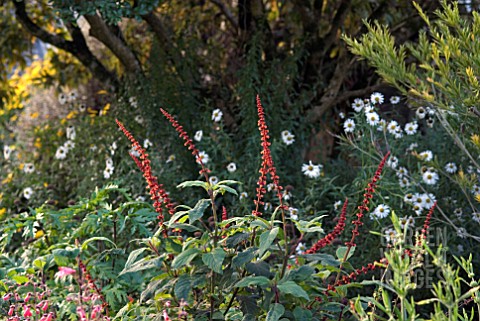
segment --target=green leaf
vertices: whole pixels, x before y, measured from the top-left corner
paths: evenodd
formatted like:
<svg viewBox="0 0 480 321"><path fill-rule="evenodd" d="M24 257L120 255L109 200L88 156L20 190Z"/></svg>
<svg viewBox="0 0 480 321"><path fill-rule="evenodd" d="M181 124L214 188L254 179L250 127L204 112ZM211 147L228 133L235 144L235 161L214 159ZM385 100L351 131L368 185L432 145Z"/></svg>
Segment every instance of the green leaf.
<svg viewBox="0 0 480 321"><path fill-rule="evenodd" d="M130 267L144 251L145 251L149 248L140 248L135 250L130 253L126 263L125 262L124 270Z"/></svg>
<svg viewBox="0 0 480 321"><path fill-rule="evenodd" d="M185 181L178 185L177 184L177 188L194 187L201 187L205 189L206 190L208 189L208 185L207 182L199 181Z"/></svg>
<svg viewBox="0 0 480 321"><path fill-rule="evenodd" d="M217 184L216 186L215 184L215 190L221 190L226 191L237 196L238 196L238 194L236 190L230 187L225 185L221 185ZM223 195L223 192L222 193Z"/></svg>
<svg viewBox="0 0 480 321"><path fill-rule="evenodd" d="M266 321L277 321L281 318L285 311L285 309L283 305L276 303L272 305L271 305L270 309L266 317Z"/></svg>
<svg viewBox="0 0 480 321"><path fill-rule="evenodd" d="M315 269L313 267L306 265L304 265L297 269L290 272L289 277L294 281L303 281L307 279L312 275L315 273Z"/></svg>
<svg viewBox="0 0 480 321"><path fill-rule="evenodd" d="M177 269L183 267L187 265L201 252L199 249L195 248L191 248L186 250L181 253L174 259L172 263L172 267L173 269Z"/></svg>
<svg viewBox="0 0 480 321"><path fill-rule="evenodd" d="M344 246L337 248L336 254L337 258L342 262L346 253L348 249L348 247ZM348 256L345 261L346 261L353 255L355 251L355 247L351 247L350 252L349 250Z"/></svg>
<svg viewBox="0 0 480 321"><path fill-rule="evenodd" d="M245 267L248 272L255 275L260 276L271 277L273 272L269 272L271 268L269 264L264 261L256 261L258 262L253 262L247 263Z"/></svg>
<svg viewBox="0 0 480 321"><path fill-rule="evenodd" d="M82 243L81 249L84 250L86 249L88 244L95 241L104 241L112 244L115 248L117 247L115 243L109 239L105 237L93 237L86 240Z"/></svg>
<svg viewBox="0 0 480 321"><path fill-rule="evenodd" d="M200 229L195 226L188 224L180 224L174 223L169 225L169 228L176 229L176 228L188 231L189 232L201 231L201 229Z"/></svg>
<svg viewBox="0 0 480 321"><path fill-rule="evenodd" d="M46 261L42 258L38 258L34 260L33 265L39 269L42 270L46 264Z"/></svg>
<svg viewBox="0 0 480 321"><path fill-rule="evenodd" d="M190 224L192 224L203 216L205 210L211 203L212 202L208 199L202 199L197 202L197 203L194 208L188 211L189 221Z"/></svg>
<svg viewBox="0 0 480 321"><path fill-rule="evenodd" d="M293 313L294 316L296 321L308 321L312 320L312 316L313 316L311 311L297 306L294 310Z"/></svg>
<svg viewBox="0 0 480 321"><path fill-rule="evenodd" d="M26 283L30 280L28 277L21 275L14 275L13 277L12 275L12 280L13 280L18 284L20 285Z"/></svg>
<svg viewBox="0 0 480 321"><path fill-rule="evenodd" d="M161 262L165 259L162 257L157 257L153 258L149 257L146 257L134 263L127 267L127 266L121 271L119 275L121 275L132 272L136 272L146 270L151 268L160 267L161 267Z"/></svg>
<svg viewBox="0 0 480 321"><path fill-rule="evenodd" d="M276 227L272 229L267 231L266 231L260 235L260 243L258 252L258 256L261 257L274 241L279 231L279 227Z"/></svg>
<svg viewBox="0 0 480 321"><path fill-rule="evenodd" d="M180 276L175 284L174 293L175 291L175 296L179 299L183 299L187 302L188 296L191 292L192 288L192 280L189 275L185 274L184 274Z"/></svg>
<svg viewBox="0 0 480 321"><path fill-rule="evenodd" d="M254 256L254 253L255 249L253 248L248 248L248 249L244 251L237 254L232 260L232 267L235 268L242 267L247 263L253 260Z"/></svg>
<svg viewBox="0 0 480 321"><path fill-rule="evenodd" d="M303 255L301 256L307 259L307 260L316 261L321 261L321 264L325 266L331 266L336 267L340 265L340 262L333 257L332 255L323 253L317 253L315 254L311 254Z"/></svg>
<svg viewBox="0 0 480 321"><path fill-rule="evenodd" d="M248 239L250 235L247 233L237 233L231 236L226 239L226 246L230 248L232 248L234 247L241 242L246 240Z"/></svg>
<svg viewBox="0 0 480 321"><path fill-rule="evenodd" d="M224 259L226 255L226 252L221 248L215 248L212 252L203 254L202 257L202 261L211 269L215 272L219 274L223 274L222 265Z"/></svg>
<svg viewBox="0 0 480 321"><path fill-rule="evenodd" d="M242 184L241 182L233 180L223 180L219 182L218 181L217 185L230 184Z"/></svg>
<svg viewBox="0 0 480 321"><path fill-rule="evenodd" d="M267 278L263 276L248 276L239 281L236 285L235 283L235 287L245 287L255 285L261 286L265 286L270 284L270 280Z"/></svg>
<svg viewBox="0 0 480 321"><path fill-rule="evenodd" d="M309 297L306 291L301 287L293 281L287 281L277 285L277 288L283 293L290 294L296 297L304 298L309 301Z"/></svg>

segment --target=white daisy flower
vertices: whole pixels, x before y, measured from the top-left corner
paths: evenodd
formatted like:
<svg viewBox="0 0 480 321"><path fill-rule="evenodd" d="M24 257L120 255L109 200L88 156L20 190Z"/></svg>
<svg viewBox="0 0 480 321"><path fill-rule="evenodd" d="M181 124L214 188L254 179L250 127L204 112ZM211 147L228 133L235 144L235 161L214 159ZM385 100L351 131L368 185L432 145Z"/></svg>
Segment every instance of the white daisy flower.
<svg viewBox="0 0 480 321"><path fill-rule="evenodd" d="M58 101L60 105L64 105L67 101L67 97L64 93L60 93L58 97Z"/></svg>
<svg viewBox="0 0 480 321"><path fill-rule="evenodd" d="M240 200L248 198L248 193L246 192L241 192L239 198Z"/></svg>
<svg viewBox="0 0 480 321"><path fill-rule="evenodd" d="M129 98L129 103L133 108L137 108L138 106L138 102L136 97L133 96Z"/></svg>
<svg viewBox="0 0 480 321"><path fill-rule="evenodd" d="M395 134L397 130L398 126L398 122L394 120L393 120L389 122L387 126L387 131L391 134Z"/></svg>
<svg viewBox="0 0 480 321"><path fill-rule="evenodd" d="M377 126L377 131L381 132L385 130L384 129L386 128L386 121L384 119L380 119Z"/></svg>
<svg viewBox="0 0 480 321"><path fill-rule="evenodd" d="M400 226L402 230L406 228L404 227L413 227L414 225L415 219L411 216L400 217L399 220Z"/></svg>
<svg viewBox="0 0 480 321"><path fill-rule="evenodd" d="M347 119L344 123L344 129L346 133L352 133L354 131L355 127L355 123L353 119Z"/></svg>
<svg viewBox="0 0 480 321"><path fill-rule="evenodd" d="M399 162L398 158L394 156L390 156L387 161L387 166L388 166L393 169L397 169L395 168L397 167Z"/></svg>
<svg viewBox="0 0 480 321"><path fill-rule="evenodd" d="M379 204L371 214L371 216L381 219L387 217L390 213L390 208L389 206L384 204Z"/></svg>
<svg viewBox="0 0 480 321"><path fill-rule="evenodd" d="M429 193L430 194L422 194L422 204L423 208L428 210L432 207L436 200L436 198L433 194Z"/></svg>
<svg viewBox="0 0 480 321"><path fill-rule="evenodd" d="M228 164L227 167L227 171L231 173L235 172L237 169L237 167L235 163L233 162L232 162Z"/></svg>
<svg viewBox="0 0 480 321"><path fill-rule="evenodd" d="M380 118L378 114L375 112L370 112L365 115L366 117L366 119L369 125L374 126L376 126L379 122Z"/></svg>
<svg viewBox="0 0 480 321"><path fill-rule="evenodd" d="M95 145L91 145L89 149L90 149L91 152L94 152L98 150L98 147Z"/></svg>
<svg viewBox="0 0 480 321"><path fill-rule="evenodd" d="M203 132L202 130L198 130L198 132L197 130L194 136L194 140L200 142L202 140L203 136Z"/></svg>
<svg viewBox="0 0 480 321"><path fill-rule="evenodd" d="M105 162L106 162L106 167L113 167L113 162L112 158L108 157Z"/></svg>
<svg viewBox="0 0 480 321"><path fill-rule="evenodd" d="M479 186L475 184L475 186L474 184L471 190L472 194L476 195L479 194L480 194L480 186Z"/></svg>
<svg viewBox="0 0 480 321"><path fill-rule="evenodd" d="M10 157L11 153L13 149L9 146L8 145L4 145L3 150L3 154L5 159L8 160Z"/></svg>
<svg viewBox="0 0 480 321"><path fill-rule="evenodd" d="M433 154L429 149L418 154L419 158L423 161L428 162L432 160L433 158Z"/></svg>
<svg viewBox="0 0 480 321"><path fill-rule="evenodd" d="M429 170L424 173L423 172L422 178L425 183L425 184L432 185L436 185L439 178L437 173L433 171L429 171Z"/></svg>
<svg viewBox="0 0 480 321"><path fill-rule="evenodd" d="M68 151L66 147L62 146L59 146L56 152L55 157L55 158L60 160L65 159Z"/></svg>
<svg viewBox="0 0 480 321"><path fill-rule="evenodd" d="M391 96L390 99L390 103L393 105L398 104L400 101L400 97L398 96Z"/></svg>
<svg viewBox="0 0 480 321"><path fill-rule="evenodd" d="M24 172L28 174L33 173L35 171L35 167L33 163L25 163L23 169Z"/></svg>
<svg viewBox="0 0 480 321"><path fill-rule="evenodd" d="M265 211L269 211L273 209L273 207L271 203L269 202L265 202L264 205L264 209Z"/></svg>
<svg viewBox="0 0 480 321"><path fill-rule="evenodd" d="M272 183L268 183L266 187L267 187L267 191L270 192L274 190L275 185Z"/></svg>
<svg viewBox="0 0 480 321"><path fill-rule="evenodd" d="M420 206L416 204L413 207L414 213L418 216L422 215L423 211L423 207Z"/></svg>
<svg viewBox="0 0 480 321"><path fill-rule="evenodd" d="M397 139L401 139L403 136L403 132L401 128L402 127L397 127L394 134L394 138Z"/></svg>
<svg viewBox="0 0 480 321"><path fill-rule="evenodd" d="M413 204L414 202L414 195L411 193L407 193L404 197L404 202Z"/></svg>
<svg viewBox="0 0 480 321"><path fill-rule="evenodd" d="M445 165L445 171L451 174L453 174L457 171L457 167L455 163L451 162L450 162Z"/></svg>
<svg viewBox="0 0 480 321"><path fill-rule="evenodd" d="M428 119L427 117L426 123L429 128L433 128L434 122L434 118L429 117Z"/></svg>
<svg viewBox="0 0 480 321"><path fill-rule="evenodd" d="M148 139L145 139L143 143L143 147L146 149L147 149L152 146L153 146L152 142Z"/></svg>
<svg viewBox="0 0 480 321"><path fill-rule="evenodd" d="M391 228L390 228L386 230L385 231L385 238L387 242L393 242L397 236L397 233L395 229Z"/></svg>
<svg viewBox="0 0 480 321"><path fill-rule="evenodd" d="M206 152L202 151L200 151L197 158L197 163L207 164L209 160L209 156Z"/></svg>
<svg viewBox="0 0 480 321"><path fill-rule="evenodd" d="M419 107L418 109L417 107L416 113L416 117L419 119L424 119L426 115L426 109L423 107Z"/></svg>
<svg viewBox="0 0 480 321"><path fill-rule="evenodd" d="M287 145L291 145L295 141L294 137L296 137L287 130L284 131L282 131L282 138L283 142Z"/></svg>
<svg viewBox="0 0 480 321"><path fill-rule="evenodd" d="M463 214L463 210L460 208L456 208L454 211L454 216L455 214L457 218L461 218Z"/></svg>
<svg viewBox="0 0 480 321"><path fill-rule="evenodd" d="M71 125L66 128L66 136L68 140L75 140L76 134L75 127L72 125Z"/></svg>
<svg viewBox="0 0 480 321"><path fill-rule="evenodd" d="M382 94L378 92L375 92L371 94L370 99L371 103L374 104L382 104L384 102L384 98L383 94Z"/></svg>
<svg viewBox="0 0 480 321"><path fill-rule="evenodd" d="M140 196L137 196L135 200L138 202L145 202L146 199L145 196L144 196L138 195Z"/></svg>
<svg viewBox="0 0 480 321"><path fill-rule="evenodd" d="M310 160L308 164L303 164L302 167L302 171L304 174L305 175L310 178L317 178L320 176L323 166L321 165L314 165Z"/></svg>
<svg viewBox="0 0 480 321"><path fill-rule="evenodd" d="M77 92L75 91L71 91L68 96L68 101L71 102L75 101L77 97Z"/></svg>
<svg viewBox="0 0 480 321"><path fill-rule="evenodd" d="M290 218L294 220L298 220L298 208L290 207L289 206L289 210Z"/></svg>
<svg viewBox="0 0 480 321"><path fill-rule="evenodd" d="M345 114L346 113L341 112L338 114L341 119L344 119L346 117Z"/></svg>
<svg viewBox="0 0 480 321"><path fill-rule="evenodd" d="M476 212L472 213L472 218L475 222L480 223L480 212Z"/></svg>
<svg viewBox="0 0 480 321"><path fill-rule="evenodd" d="M412 135L416 134L418 127L417 121L416 123L415 121L413 122L406 123L404 129L406 134L408 135Z"/></svg>
<svg viewBox="0 0 480 321"><path fill-rule="evenodd" d="M401 166L399 167L398 168L396 172L397 177L401 178L402 177L408 176L408 171L405 167Z"/></svg>
<svg viewBox="0 0 480 321"><path fill-rule="evenodd" d="M142 124L144 123L144 119L141 115L137 115L134 119L137 123Z"/></svg>
<svg viewBox="0 0 480 321"><path fill-rule="evenodd" d="M129 154L133 156L138 158L139 156L140 158L140 153L133 147L131 147L130 151L129 149Z"/></svg>
<svg viewBox="0 0 480 321"><path fill-rule="evenodd" d="M289 191L285 190L284 190L282 194L283 199L287 201L291 199L290 198L292 197L292 195Z"/></svg>
<svg viewBox="0 0 480 321"><path fill-rule="evenodd" d="M85 103L81 103L80 105L79 103L78 109L80 113L84 113L87 109L87 107Z"/></svg>
<svg viewBox="0 0 480 321"><path fill-rule="evenodd" d="M365 105L363 99L359 98L356 98L352 104L351 107L356 111L354 112L359 112L363 109Z"/></svg>
<svg viewBox="0 0 480 321"><path fill-rule="evenodd" d="M212 185L216 185L219 181L218 177L214 176L210 176L212 177L209 177L209 183Z"/></svg>
<svg viewBox="0 0 480 321"><path fill-rule="evenodd" d="M106 167L104 171L103 170L103 175L105 179L109 179L113 173L114 172L114 168L113 166L111 167Z"/></svg>
<svg viewBox="0 0 480 321"><path fill-rule="evenodd" d="M465 228L461 227L457 229L457 234L459 237L463 239L464 238L466 238L467 234L467 232Z"/></svg>
<svg viewBox="0 0 480 321"><path fill-rule="evenodd" d="M403 177L399 178L399 183L400 187L405 188L410 186L410 182L407 177Z"/></svg>
<svg viewBox="0 0 480 321"><path fill-rule="evenodd" d="M301 255L305 253L306 249L307 249L305 243L301 242L299 242L295 250L297 254L297 255Z"/></svg>
<svg viewBox="0 0 480 321"><path fill-rule="evenodd" d="M64 143L64 147L68 150L67 151L74 149L72 148L75 148L75 143L73 141L69 140L68 140Z"/></svg>
<svg viewBox="0 0 480 321"><path fill-rule="evenodd" d="M337 210L341 207L339 206L342 206L343 202L340 200L339 200L335 202L334 205L334 209Z"/></svg>
<svg viewBox="0 0 480 321"><path fill-rule="evenodd" d="M169 163L174 161L176 157L174 156L176 155L171 154L167 159L166 163Z"/></svg>
<svg viewBox="0 0 480 321"><path fill-rule="evenodd" d="M212 113L212 120L215 122L220 122L222 118L223 114L223 112L219 109L215 109Z"/></svg>
<svg viewBox="0 0 480 321"><path fill-rule="evenodd" d="M422 207L423 209L423 204L424 198L423 196L424 194L415 193L413 197L413 202L414 206L416 205Z"/></svg>
<svg viewBox="0 0 480 321"><path fill-rule="evenodd" d="M370 104L366 104L364 108L364 112L365 114L370 113L375 111L375 110L374 106Z"/></svg>
<svg viewBox="0 0 480 321"><path fill-rule="evenodd" d="M28 187L23 190L23 197L28 200L29 199L30 199L33 194L33 189L30 187Z"/></svg>

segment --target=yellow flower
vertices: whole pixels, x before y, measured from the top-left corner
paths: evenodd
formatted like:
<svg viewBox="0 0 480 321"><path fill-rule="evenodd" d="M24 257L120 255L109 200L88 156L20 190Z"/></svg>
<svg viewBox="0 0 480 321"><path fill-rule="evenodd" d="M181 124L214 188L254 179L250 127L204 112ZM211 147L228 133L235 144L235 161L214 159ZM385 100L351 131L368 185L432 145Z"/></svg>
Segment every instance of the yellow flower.
<svg viewBox="0 0 480 321"><path fill-rule="evenodd" d="M0 208L0 220L3 220L5 215L7 211L6 208Z"/></svg>
<svg viewBox="0 0 480 321"><path fill-rule="evenodd" d="M41 140L40 138L36 138L34 145L36 148L40 149L42 146Z"/></svg>
<svg viewBox="0 0 480 321"><path fill-rule="evenodd" d="M478 147L480 147L480 136L477 134L475 134L471 136L471 139L474 144Z"/></svg>
<svg viewBox="0 0 480 321"><path fill-rule="evenodd" d="M66 125L64 124L68 121L65 119L63 119L59 122L63 125Z"/></svg>
<svg viewBox="0 0 480 321"><path fill-rule="evenodd" d="M34 119L38 117L39 115L39 113L37 112L35 112L31 114L31 118Z"/></svg>
<svg viewBox="0 0 480 321"><path fill-rule="evenodd" d="M2 184L6 184L10 183L13 179L13 173L9 173L5 179L3 181L2 179Z"/></svg>
<svg viewBox="0 0 480 321"><path fill-rule="evenodd" d="M58 138L59 137L63 136L64 133L63 133L62 129L59 129L56 134L57 134Z"/></svg>
<svg viewBox="0 0 480 321"><path fill-rule="evenodd" d="M474 197L476 201L480 203L480 193L476 193L478 194L474 194L476 195Z"/></svg>
<svg viewBox="0 0 480 321"><path fill-rule="evenodd" d="M24 163L20 163L22 164L19 164L19 169L22 170L23 170L25 164Z"/></svg>
<svg viewBox="0 0 480 321"><path fill-rule="evenodd" d="M78 113L75 111L71 111L66 117L66 119L71 119L75 118L75 117Z"/></svg>
<svg viewBox="0 0 480 321"><path fill-rule="evenodd" d="M43 230L38 230L35 234L34 236L36 240L37 239L41 237L45 234Z"/></svg>
<svg viewBox="0 0 480 321"><path fill-rule="evenodd" d="M47 182L44 182L43 185L46 189L49 185Z"/></svg>

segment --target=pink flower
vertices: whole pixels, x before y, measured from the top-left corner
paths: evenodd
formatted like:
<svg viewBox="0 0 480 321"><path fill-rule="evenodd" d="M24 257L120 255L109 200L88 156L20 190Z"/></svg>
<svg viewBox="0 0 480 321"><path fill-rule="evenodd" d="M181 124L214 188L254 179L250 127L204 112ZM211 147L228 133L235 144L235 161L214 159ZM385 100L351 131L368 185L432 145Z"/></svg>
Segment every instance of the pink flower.
<svg viewBox="0 0 480 321"><path fill-rule="evenodd" d="M32 293L30 292L28 292L24 300L26 302L28 302L30 300Z"/></svg>
<svg viewBox="0 0 480 321"><path fill-rule="evenodd" d="M59 267L59 270L55 275L56 278L63 278L69 275L75 274L76 272L76 270L68 267Z"/></svg>
<svg viewBox="0 0 480 321"><path fill-rule="evenodd" d="M25 317L31 317L33 315L31 311L29 306L24 306L24 310L23 315Z"/></svg>
<svg viewBox="0 0 480 321"><path fill-rule="evenodd" d="M8 314L10 316L12 316L15 310L15 305L11 305L9 309Z"/></svg>
<svg viewBox="0 0 480 321"><path fill-rule="evenodd" d="M82 321L85 320L87 320L85 311L82 306L77 306L76 311L78 315Z"/></svg>
<svg viewBox="0 0 480 321"><path fill-rule="evenodd" d="M7 301L11 298L12 294L13 293L8 293L4 295L3 298L4 301Z"/></svg>
<svg viewBox="0 0 480 321"><path fill-rule="evenodd" d="M101 305L97 305L93 306L91 314L91 319L95 319L96 318L98 313L101 313L102 308Z"/></svg>
<svg viewBox="0 0 480 321"><path fill-rule="evenodd" d="M43 301L42 301L36 305L36 308L40 309L45 312L48 308L48 302L49 301L45 300Z"/></svg>
<svg viewBox="0 0 480 321"><path fill-rule="evenodd" d="M165 310L163 310L163 317L165 321L171 321L171 319L168 315L167 311Z"/></svg>

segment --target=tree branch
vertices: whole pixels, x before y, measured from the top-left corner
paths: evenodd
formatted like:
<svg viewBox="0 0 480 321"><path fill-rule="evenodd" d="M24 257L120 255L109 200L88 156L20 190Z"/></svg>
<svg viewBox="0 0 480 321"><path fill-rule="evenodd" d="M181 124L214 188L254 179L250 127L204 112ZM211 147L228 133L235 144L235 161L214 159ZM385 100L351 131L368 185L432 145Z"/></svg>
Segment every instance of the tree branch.
<svg viewBox="0 0 480 321"><path fill-rule="evenodd" d="M84 16L90 25L90 35L94 37L110 49L113 53L120 61L125 68L127 73L134 74L142 73L141 65L137 58L133 52L129 47L125 45L122 39L113 34L107 25L98 14L93 15L86 15Z"/></svg>
<svg viewBox="0 0 480 321"><path fill-rule="evenodd" d="M230 10L226 5L225 3L224 3L220 0L209 0L218 7L219 7L222 12L226 17L227 19L234 28L235 30L236 33L237 31L239 26L237 21L234 17L234 16Z"/></svg>
<svg viewBox="0 0 480 321"><path fill-rule="evenodd" d="M67 27L72 35L73 41L66 40L63 37L56 34L52 34L43 29L32 21L26 10L25 2L12 0L12 2L15 7L15 15L17 19L30 34L35 37L46 43L48 43L73 55L91 72L94 77L107 84L113 86L117 89L119 84L116 75L105 68L89 49L83 36L79 28L67 23Z"/></svg>

